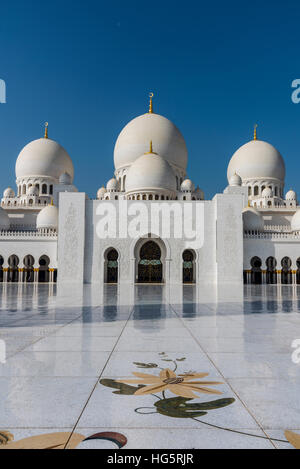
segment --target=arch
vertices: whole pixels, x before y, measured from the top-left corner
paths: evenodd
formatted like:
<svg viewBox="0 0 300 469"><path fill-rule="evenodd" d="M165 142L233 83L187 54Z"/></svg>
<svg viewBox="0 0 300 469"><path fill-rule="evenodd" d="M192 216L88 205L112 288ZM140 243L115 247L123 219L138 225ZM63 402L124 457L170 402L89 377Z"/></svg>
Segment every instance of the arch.
<svg viewBox="0 0 300 469"><path fill-rule="evenodd" d="M251 283L254 284L261 284L262 282L262 269L261 271L262 262L260 258L256 256L252 257L252 258L250 262L251 264Z"/></svg>
<svg viewBox="0 0 300 469"><path fill-rule="evenodd" d="M195 254L193 250L187 249L182 253L183 264L183 268L182 266L183 272L183 283L195 283L196 279L195 278Z"/></svg>
<svg viewBox="0 0 300 469"><path fill-rule="evenodd" d="M0 282L3 282L4 277L3 272L3 268L4 260L3 256L0 255Z"/></svg>
<svg viewBox="0 0 300 469"><path fill-rule="evenodd" d="M292 274L291 267L292 263L291 259L287 256L285 256L281 261L282 270L281 271L281 283L284 284L291 284L292 282Z"/></svg>
<svg viewBox="0 0 300 469"><path fill-rule="evenodd" d="M277 282L277 276L276 267L277 263L276 259L272 256L269 256L266 261L266 268L267 266L266 275L266 283L269 284L276 284Z"/></svg>
<svg viewBox="0 0 300 469"><path fill-rule="evenodd" d="M138 270L138 283L161 283L163 278L163 270L161 256L162 258L162 252L160 247L158 243L153 240L149 240L143 243L139 251Z"/></svg>
<svg viewBox="0 0 300 469"><path fill-rule="evenodd" d="M47 194L47 184L42 184L42 194Z"/></svg>
<svg viewBox="0 0 300 469"><path fill-rule="evenodd" d="M105 271L104 272L104 279L106 283L118 283L118 270L119 272L118 263L119 255L117 250L116 249L112 247L107 249L104 254L104 260L105 258L104 267Z"/></svg>
<svg viewBox="0 0 300 469"><path fill-rule="evenodd" d="M49 268L50 260L48 256L46 255L42 255L39 259L39 265L38 278L38 282L47 283L49 282Z"/></svg>
<svg viewBox="0 0 300 469"><path fill-rule="evenodd" d="M300 257L299 257L296 262L297 267L296 276L296 283L299 284L300 284Z"/></svg>
<svg viewBox="0 0 300 469"><path fill-rule="evenodd" d="M19 263L19 259L18 256L13 254L8 259L8 266L9 264L7 280L9 282L18 282Z"/></svg>
<svg viewBox="0 0 300 469"><path fill-rule="evenodd" d="M254 196L257 196L259 194L259 190L258 186L254 186Z"/></svg>
<svg viewBox="0 0 300 469"><path fill-rule="evenodd" d="M26 255L23 260L24 268L23 281L29 283L34 282L34 264L35 260L33 256L31 255Z"/></svg>

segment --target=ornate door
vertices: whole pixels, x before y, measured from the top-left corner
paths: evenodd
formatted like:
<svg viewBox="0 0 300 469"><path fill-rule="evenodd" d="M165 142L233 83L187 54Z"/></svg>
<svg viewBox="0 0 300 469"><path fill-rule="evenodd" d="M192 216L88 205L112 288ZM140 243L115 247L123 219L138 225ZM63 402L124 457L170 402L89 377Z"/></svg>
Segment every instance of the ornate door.
<svg viewBox="0 0 300 469"><path fill-rule="evenodd" d="M161 251L159 247L156 243L152 241L147 241L142 247L140 251L140 258L138 266L138 281L141 283L158 283L162 282L162 272Z"/></svg>

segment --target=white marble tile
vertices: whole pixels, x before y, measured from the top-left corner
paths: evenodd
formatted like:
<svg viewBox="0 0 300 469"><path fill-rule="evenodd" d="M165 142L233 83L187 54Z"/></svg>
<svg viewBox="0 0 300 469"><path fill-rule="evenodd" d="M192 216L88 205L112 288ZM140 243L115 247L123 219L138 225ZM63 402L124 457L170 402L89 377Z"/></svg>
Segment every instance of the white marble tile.
<svg viewBox="0 0 300 469"><path fill-rule="evenodd" d="M116 337L97 337L93 336L73 337L53 336L47 337L40 340L27 348L26 350L35 352L36 351L62 352L65 351L91 351L96 352L107 351L111 351L115 344L117 339Z"/></svg>

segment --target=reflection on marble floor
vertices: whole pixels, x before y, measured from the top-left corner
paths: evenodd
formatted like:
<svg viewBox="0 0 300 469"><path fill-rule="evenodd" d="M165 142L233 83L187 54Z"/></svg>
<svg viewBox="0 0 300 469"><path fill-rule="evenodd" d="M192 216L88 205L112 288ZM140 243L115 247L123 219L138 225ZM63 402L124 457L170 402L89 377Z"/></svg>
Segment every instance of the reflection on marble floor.
<svg viewBox="0 0 300 469"><path fill-rule="evenodd" d="M114 439L100 438L82 441L83 437L105 433L123 435L127 448L291 448L285 437L285 429L300 435L300 365L296 349L291 346L298 338L300 347L300 286L249 285L240 289L228 286L215 287L143 285L70 288L59 289L52 285L3 285L0 291L0 342L6 347L6 361L0 359L0 443L2 431L14 435L14 441L44 434L64 433L64 446L79 438L78 448L117 447ZM201 381L222 383L217 385L203 385L206 391L199 391ZM158 387L152 394L143 390L156 383ZM212 389L220 391L220 395L209 393ZM139 383L129 384L135 378Z"/></svg>

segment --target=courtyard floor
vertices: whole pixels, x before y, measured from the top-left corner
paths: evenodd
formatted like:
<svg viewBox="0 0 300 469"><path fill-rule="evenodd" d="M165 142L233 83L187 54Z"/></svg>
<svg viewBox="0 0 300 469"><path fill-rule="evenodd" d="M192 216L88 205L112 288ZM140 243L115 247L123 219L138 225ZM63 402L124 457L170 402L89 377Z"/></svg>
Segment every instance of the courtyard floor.
<svg viewBox="0 0 300 469"><path fill-rule="evenodd" d="M300 364L292 360L292 342L300 338L300 286L278 286L212 287L147 285L62 288L51 285L2 285L0 292L0 346L6 347L6 363L0 363L0 443L9 432L16 441L37 435L40 446L50 444L39 435L62 432L60 444L64 447L76 446L75 441L97 434L95 438L78 443L78 448L146 448L251 448L292 448L285 440L285 429L300 433Z"/></svg>

